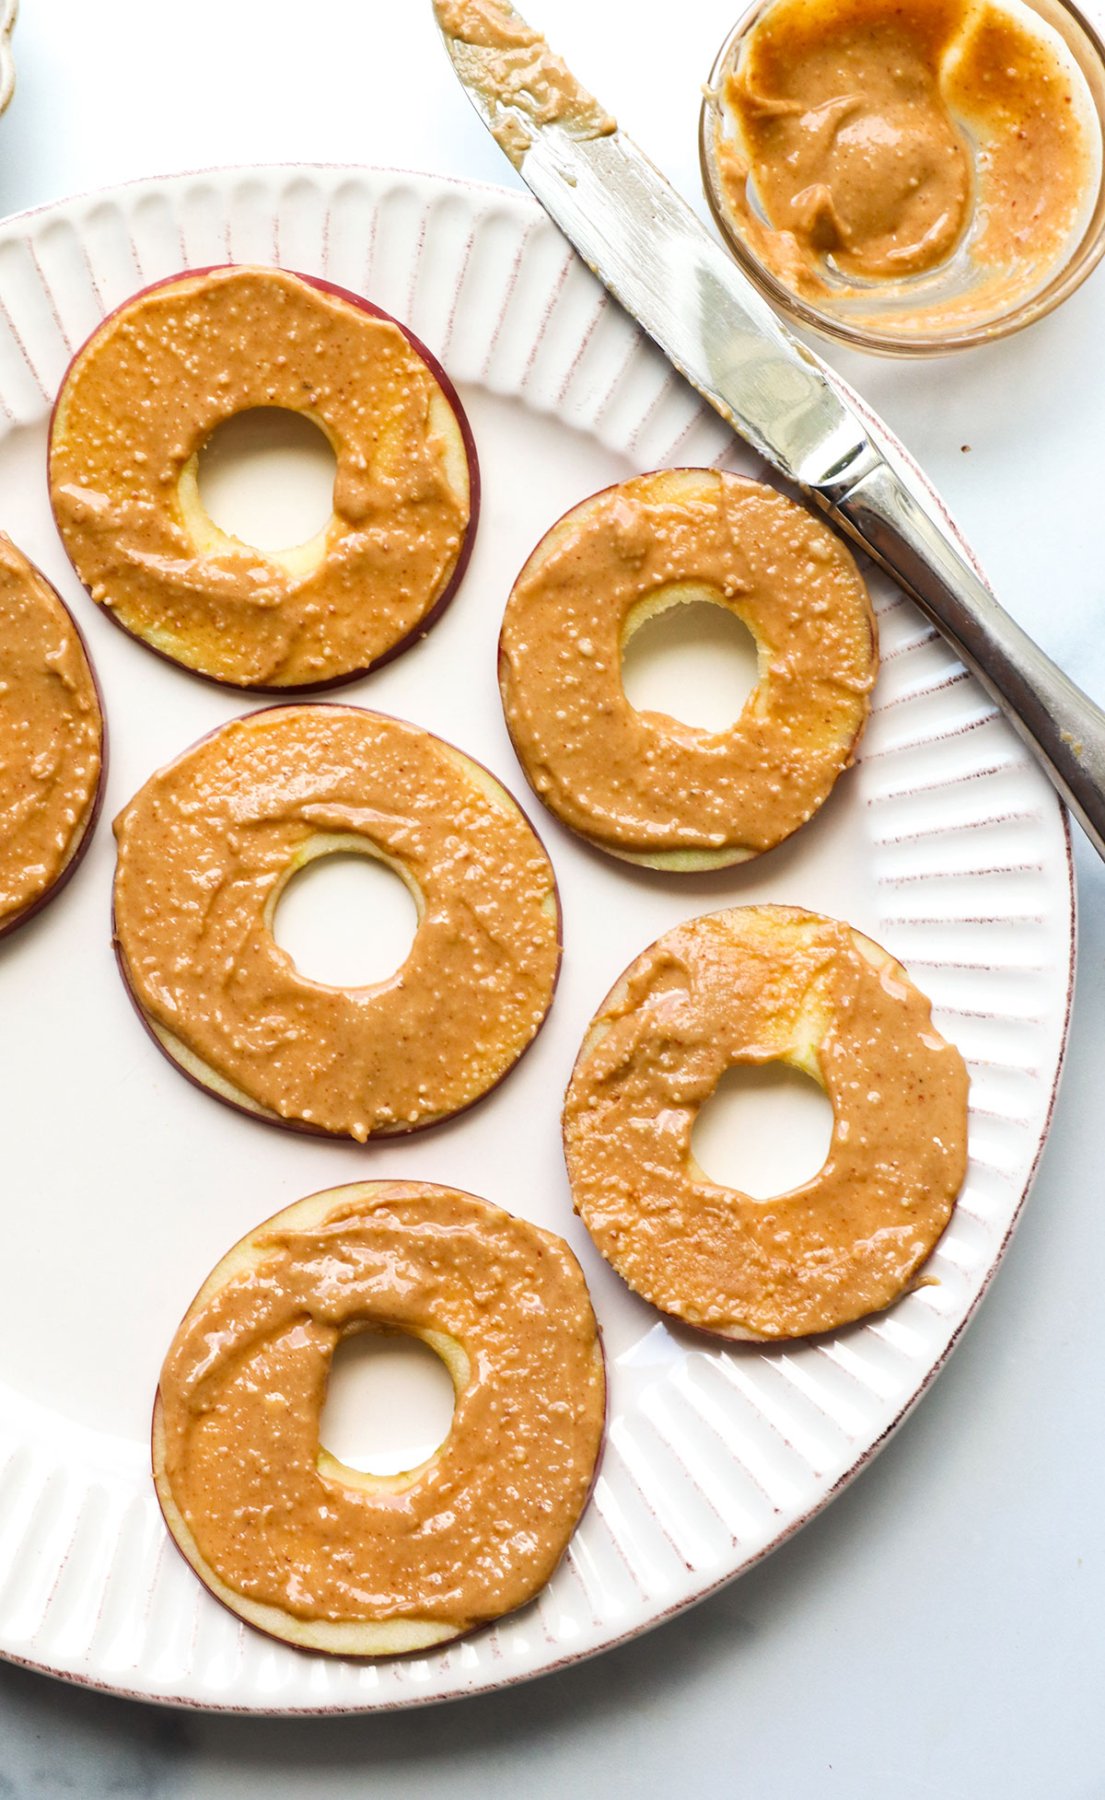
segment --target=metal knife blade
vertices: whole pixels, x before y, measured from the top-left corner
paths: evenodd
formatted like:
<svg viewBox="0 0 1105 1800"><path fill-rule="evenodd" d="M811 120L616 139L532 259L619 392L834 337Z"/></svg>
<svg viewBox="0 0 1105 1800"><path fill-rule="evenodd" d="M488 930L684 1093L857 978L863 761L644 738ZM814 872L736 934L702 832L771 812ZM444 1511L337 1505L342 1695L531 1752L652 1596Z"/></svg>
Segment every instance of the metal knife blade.
<svg viewBox="0 0 1105 1800"><path fill-rule="evenodd" d="M842 383L818 357L789 333L689 206L506 0L433 0L437 19L458 75L473 105L542 205L597 276L705 399L770 463L876 559L937 625L1008 717L1105 858L1105 713L1074 685L1001 608L875 415L854 408Z"/></svg>

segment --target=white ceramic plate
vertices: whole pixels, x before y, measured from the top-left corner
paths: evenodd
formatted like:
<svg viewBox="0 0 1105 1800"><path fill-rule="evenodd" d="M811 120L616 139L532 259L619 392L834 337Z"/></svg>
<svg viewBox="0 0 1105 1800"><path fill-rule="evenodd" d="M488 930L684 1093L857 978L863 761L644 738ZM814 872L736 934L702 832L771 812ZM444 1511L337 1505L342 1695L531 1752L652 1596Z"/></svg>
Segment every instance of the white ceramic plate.
<svg viewBox="0 0 1105 1800"><path fill-rule="evenodd" d="M1030 1182L1052 1107L1064 1040L1073 954L1072 888L1064 821L1053 795L991 705L911 607L875 581L885 660L862 759L815 821L780 851L743 869L680 880L638 872L589 851L538 812L510 752L495 683L495 637L510 581L541 531L568 505L613 479L663 464L714 463L757 474L753 460L624 318L532 203L512 194L412 174L300 168L222 171L133 186L37 211L0 230L0 522L57 583L84 626L104 684L113 753L105 822L76 881L39 919L0 948L0 1084L5 1122L5 1306L0 1312L0 1652L39 1668L158 1701L255 1711L348 1711L404 1705L512 1682L603 1648L700 1597L778 1544L858 1470L931 1381L991 1277ZM551 1022L515 1073L483 1107L424 1138L367 1150L291 1137L233 1114L184 1083L152 1047L123 994L109 949L110 819L149 772L243 704L165 665L111 627L80 591L56 539L47 503L44 454L49 407L70 353L109 309L149 280L226 259L280 262L357 289L408 321L445 363L469 407L484 469L484 507L476 554L459 599L421 646L341 695L422 722L488 763L526 801L561 877L568 951ZM612 1378L609 1440L593 1502L551 1587L525 1612L432 1657L364 1665L301 1654L247 1631L205 1593L167 1540L148 1478L147 1423L160 1360L181 1313L212 1264L247 1228L300 1195L350 1179L394 1175L456 1183L567 1235L582 1259L604 1328ZM719 1348L663 1324L606 1269L572 1216L559 1145L559 1102L586 1020L629 958L679 918L753 898L805 904L847 919L895 951L933 998L940 1027L962 1047L972 1073L970 1178L924 1287L875 1320L812 1344Z"/></svg>

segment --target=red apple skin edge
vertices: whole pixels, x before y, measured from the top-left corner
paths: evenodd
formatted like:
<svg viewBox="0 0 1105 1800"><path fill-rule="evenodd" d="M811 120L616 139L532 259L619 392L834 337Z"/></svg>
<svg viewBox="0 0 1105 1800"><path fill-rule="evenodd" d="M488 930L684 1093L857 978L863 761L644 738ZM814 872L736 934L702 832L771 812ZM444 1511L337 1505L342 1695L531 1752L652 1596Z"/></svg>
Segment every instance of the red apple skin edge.
<svg viewBox="0 0 1105 1800"><path fill-rule="evenodd" d="M446 586L431 608L403 638L362 668L302 684L239 683L190 666L157 647L125 624L109 606L96 604L126 636L149 652L195 679L226 690L262 695L312 695L350 684L387 665L428 634L457 593L471 559L481 507L481 476L475 441L467 415L453 383L436 357L407 326L363 297L326 280L297 271L273 269L275 273L293 274L307 285L341 299L380 320L396 325L438 382L454 414L464 444L468 468L470 516L458 560ZM226 264L187 269L146 286L108 313L71 360L59 388L59 398L70 371L89 343L113 317L146 295L179 282L247 265ZM49 467L58 401L56 397L51 413L46 460Z"/></svg>
<svg viewBox="0 0 1105 1800"><path fill-rule="evenodd" d="M745 861L756 861L788 842L800 826L766 850L748 856L742 848L735 849L729 862L710 862L697 870L693 865L683 870L657 868L647 859L657 854L656 850L637 852L612 846L583 832L561 820L561 824L584 842L607 855L640 868L649 869L658 876L673 875L677 876L719 872ZM497 645L497 669L498 683L503 702L504 719L514 752L522 773L537 799L548 811L553 812L531 781L525 760L512 730L505 703L506 677L506 658L502 643L505 617ZM552 523L537 541L518 574L522 573L553 531L575 512L608 494L625 483L612 483L577 502ZM707 473L720 471L702 470L688 466L681 466L670 470L653 471L658 474ZM849 748L849 758L853 754L866 726L864 719ZM877 656L878 646L876 625L871 623L872 650ZM770 484L755 482L754 486ZM842 774L850 765L845 763Z"/></svg>
<svg viewBox="0 0 1105 1800"><path fill-rule="evenodd" d="M536 1030L516 1058L489 1087L453 1112L368 1135L366 1146L382 1140L414 1136L444 1126L487 1100L512 1073L537 1039L549 1015L558 986L563 959L563 909L554 866L545 845L525 811L497 775L471 755L434 733L426 732L488 775L506 794L528 826L552 870L552 891L556 909L557 964L547 1004ZM331 1141L349 1144L355 1141L347 1133L333 1132L297 1119L270 1118L238 1103L209 1085L179 1063L160 1039L133 988L117 931L113 904L111 918L112 945L125 990L149 1038L175 1070L201 1092L254 1123ZM309 701L305 703L356 712L373 712L373 716L404 725L411 722L346 702ZM255 718L305 704L298 699L259 709L240 717ZM202 735L182 753L184 757L225 728L225 723Z"/></svg>
<svg viewBox="0 0 1105 1800"><path fill-rule="evenodd" d="M505 1613L474 1625L435 1646L413 1653L416 1658L430 1655L435 1648L442 1652L482 1631L490 1629L502 1619L520 1615L536 1603L555 1575L588 1509L600 1476L606 1450L610 1408L609 1367L601 1324L595 1314L596 1337L604 1375L604 1406L599 1449L589 1485L571 1536L548 1580L539 1591L512 1613ZM304 1645L243 1619L228 1602L209 1585L204 1574L185 1553L168 1524L161 1502L160 1492L155 1481L154 1488L168 1537L178 1555L211 1596L230 1616L265 1638L288 1645L306 1655L342 1660L366 1660L377 1661L397 1659L412 1652L377 1653L361 1659L347 1650L339 1651ZM158 1384L151 1409L150 1439L152 1467L157 1408L160 1398L160 1388ZM250 1236L263 1229L279 1214L274 1214L253 1229ZM480 1199L464 1190L455 1189L467 1198ZM181 1323L194 1302L195 1296L182 1317ZM317 1194L331 1190L316 1190Z"/></svg>
<svg viewBox="0 0 1105 1800"><path fill-rule="evenodd" d="M109 739L107 717L101 684L83 632L68 606L54 586L36 565L31 565L39 577L50 590L65 613L79 642L89 670L100 716L100 769L95 792L80 839L58 876L24 908L0 925L0 941L29 922L61 892L76 872L91 844L104 803L109 759Z"/></svg>

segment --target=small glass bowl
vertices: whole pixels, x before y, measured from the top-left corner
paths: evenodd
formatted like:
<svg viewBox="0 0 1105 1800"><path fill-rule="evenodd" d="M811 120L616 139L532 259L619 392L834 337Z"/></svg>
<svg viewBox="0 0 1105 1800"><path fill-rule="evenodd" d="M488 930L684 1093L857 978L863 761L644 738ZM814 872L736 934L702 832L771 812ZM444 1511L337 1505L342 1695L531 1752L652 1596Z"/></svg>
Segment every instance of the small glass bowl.
<svg viewBox="0 0 1105 1800"><path fill-rule="evenodd" d="M0 0L0 113L5 110L12 96L15 83L15 70L11 46L11 41L18 8L18 0Z"/></svg>
<svg viewBox="0 0 1105 1800"><path fill-rule="evenodd" d="M800 324L866 352L909 357L940 354L1006 337L1050 313L1084 281L1105 253L1105 44L1070 0L1018 0L1018 8L1033 13L1060 36L1086 84L1099 137L1095 193L1088 195L1082 226L1037 288L1006 306L993 306L972 316L961 304L970 287L970 260L961 248L942 268L891 286L877 282L841 284L841 294L814 298L796 293L765 263L744 233L740 219L726 200L713 148L719 133L726 134L727 113L720 96L725 77L740 56L744 44L773 0L757 0L738 20L719 51L710 76L700 116L700 160L707 199L720 232L744 272L772 304ZM957 300L963 312L954 324L934 328L921 322L921 312L944 300Z"/></svg>

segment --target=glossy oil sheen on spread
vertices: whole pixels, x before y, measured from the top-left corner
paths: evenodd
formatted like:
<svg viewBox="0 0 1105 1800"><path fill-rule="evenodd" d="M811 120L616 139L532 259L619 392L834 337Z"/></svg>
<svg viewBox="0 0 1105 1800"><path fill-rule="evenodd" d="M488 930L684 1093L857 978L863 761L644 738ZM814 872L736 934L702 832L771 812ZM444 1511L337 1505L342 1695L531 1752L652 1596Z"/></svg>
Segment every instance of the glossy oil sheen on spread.
<svg viewBox="0 0 1105 1800"><path fill-rule="evenodd" d="M551 51L541 34L530 28L506 0L434 0L438 24L449 39L453 60L464 84L481 95L489 108L492 134L517 167L533 142L530 128L556 124L575 138L587 139L608 136L616 130L616 123L579 83L563 61Z"/></svg>
<svg viewBox="0 0 1105 1800"><path fill-rule="evenodd" d="M91 669L74 624L50 587L10 540L0 533L0 929L36 902L61 876L82 840L98 792L102 751L102 715Z"/></svg>
<svg viewBox="0 0 1105 1800"><path fill-rule="evenodd" d="M461 754L416 726L348 707L303 704L276 708L233 721L152 777L116 821L115 929L128 981L144 1015L257 1105L280 1117L361 1140L375 1133L407 1130L463 1108L498 1082L532 1039L550 1003L559 961L559 924L552 868L527 820L498 784ZM382 855L414 887L421 917L409 957L393 977L373 986L338 989L303 977L271 934L276 902L289 877L317 851L320 839L333 848Z"/></svg>
<svg viewBox="0 0 1105 1800"><path fill-rule="evenodd" d="M589 1494L601 1438L605 1407L602 1356L585 1280L563 1241L470 1196L422 1184L379 1183L316 1197L323 1211L304 1201L252 1235L246 1258L228 1259L229 1274L215 1272L184 1321L163 1367L160 1386L163 1480L204 1562L235 1595L303 1620L342 1622L412 1618L463 1630L521 1606L550 1578ZM447 1439L420 1471L373 1486L320 1452L319 1427L332 1356L343 1333L367 1326L443 1334L460 1346L468 1366Z"/></svg>
<svg viewBox="0 0 1105 1800"><path fill-rule="evenodd" d="M597 844L627 853L765 850L792 832L819 806L850 759L866 718L877 667L874 620L866 590L848 551L822 523L775 491L740 478L702 470L680 470L635 478L582 504L556 526L523 569L508 602L500 644L500 679L509 729L531 783L556 815ZM761 677L733 727L714 733L631 707L622 685L621 650L635 608L677 601L707 596L737 615L757 640Z"/></svg>
<svg viewBox="0 0 1105 1800"><path fill-rule="evenodd" d="M721 1334L785 1338L829 1330L885 1307L907 1287L947 1224L966 1170L967 1076L962 1058L932 1027L930 1005L891 957L846 925L796 909L764 905L704 916L668 932L630 967L594 1021L572 1078L564 1113L565 1145L575 1204L601 1251L634 1290L668 1313ZM815 1179L769 1201L709 1181L691 1157L694 1120L727 1068L781 1059L803 1068L821 1082L834 1108L834 1128L828 1157Z"/></svg>
<svg viewBox="0 0 1105 1800"><path fill-rule="evenodd" d="M455 491L431 414L446 403L441 388L397 325L283 271L229 267L148 290L109 318L77 358L60 394L51 441L50 476L53 507L68 553L91 594L133 632L178 661L233 684L294 687L359 673L402 643L433 610L457 565L469 520L469 495ZM296 558L253 549L204 522L202 542L182 500L182 483L194 480L195 459L217 426L239 412L278 406L309 416L326 432L337 458L332 518L308 554Z"/></svg>
<svg viewBox="0 0 1105 1800"><path fill-rule="evenodd" d="M965 315L986 303L977 277L989 281L993 306L1036 288L1061 256L1092 186L1093 160L1087 126L1088 106L1073 89L1081 80L1026 11L978 0L774 0L746 37L739 60L723 79L722 108L736 124L736 136L717 140L714 152L728 205L759 258L788 286L810 296L854 282L889 285L936 270L963 244L977 278L958 305ZM916 298L930 324L954 324L956 301L936 305L922 290ZM747 184L752 184L767 225L755 217Z"/></svg>

